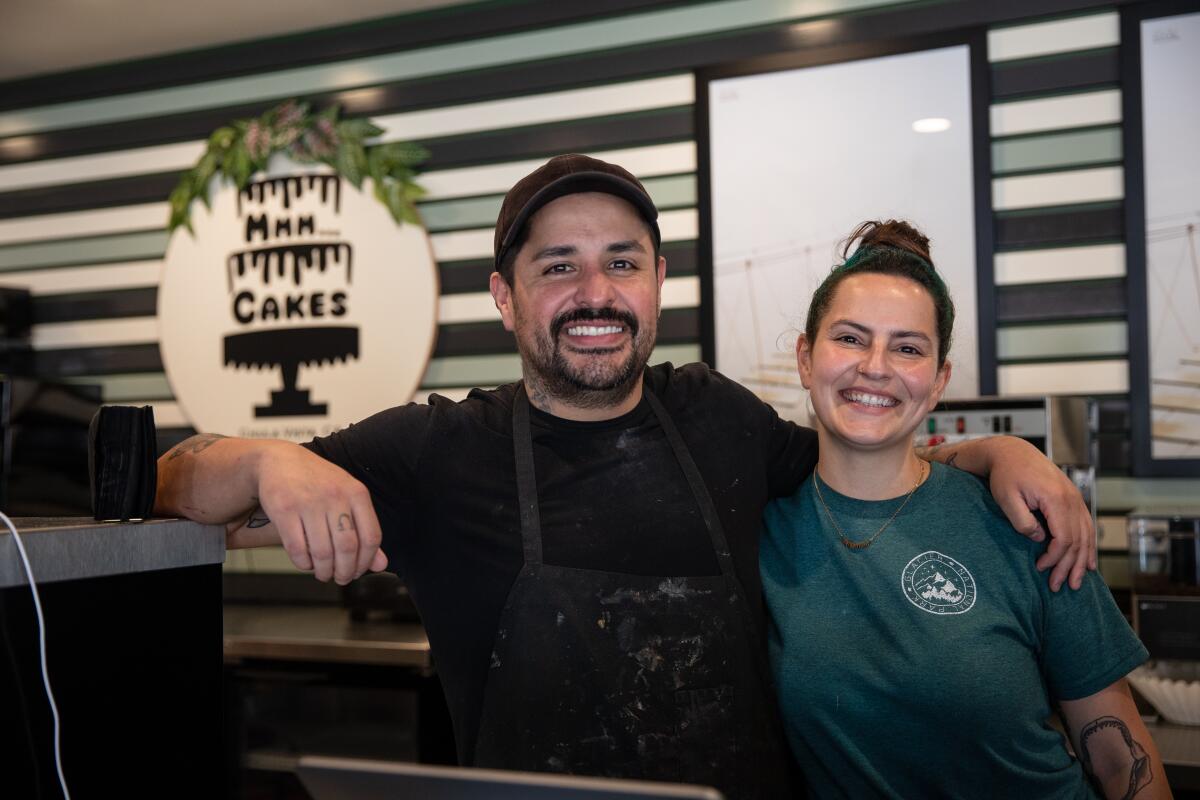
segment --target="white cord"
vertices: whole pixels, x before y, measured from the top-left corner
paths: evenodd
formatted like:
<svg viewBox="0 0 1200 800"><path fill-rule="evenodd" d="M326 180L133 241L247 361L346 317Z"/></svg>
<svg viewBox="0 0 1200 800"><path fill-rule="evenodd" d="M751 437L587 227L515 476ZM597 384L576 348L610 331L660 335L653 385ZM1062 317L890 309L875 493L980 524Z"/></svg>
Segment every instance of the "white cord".
<svg viewBox="0 0 1200 800"><path fill-rule="evenodd" d="M60 718L50 683L47 664L45 626L45 622L39 594L29 559L21 538L14 524L6 514L0 511L0 518L9 529L15 542L27 576L32 595L39 628L39 646L43 681L53 718L54 726L54 757L57 774L64 800L71 800L62 769Z"/></svg>

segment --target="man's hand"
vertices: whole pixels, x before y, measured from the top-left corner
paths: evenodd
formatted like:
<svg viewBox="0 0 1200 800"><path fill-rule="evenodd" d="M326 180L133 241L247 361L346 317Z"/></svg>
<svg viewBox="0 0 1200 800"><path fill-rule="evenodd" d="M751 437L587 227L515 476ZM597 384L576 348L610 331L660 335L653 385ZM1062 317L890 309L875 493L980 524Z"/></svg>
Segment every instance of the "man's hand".
<svg viewBox="0 0 1200 800"><path fill-rule="evenodd" d="M324 582L332 578L341 586L369 570L382 571L388 560L380 549L381 537L380 526L367 488L339 467L298 446L281 443L262 452L257 466L259 508L279 532L280 541L297 569L313 572L316 578ZM245 525L256 524L253 512Z"/></svg>
<svg viewBox="0 0 1200 800"><path fill-rule="evenodd" d="M1037 568L1042 571L1053 567L1049 580L1051 589L1057 592L1066 580L1073 589L1079 589L1087 569L1096 569L1095 533L1090 513L1078 489L1062 471L1026 440L1010 436L994 436L960 443L917 450L919 455L964 469L989 480L993 496L1015 529L1035 541L1044 541L1048 532L1052 537L1046 551L1037 561ZM1042 524L1035 512L1041 514L1046 524Z"/></svg>
<svg viewBox="0 0 1200 800"><path fill-rule="evenodd" d="M1049 532L1052 539L1036 563L1040 572L1053 567L1050 578L1051 590L1058 591L1067 579L1072 589L1079 589L1087 569L1096 569L1096 539L1090 512L1073 482L1056 466L1031 444L1017 437L998 437L997 449L993 452L989 480L993 495L1015 529L1035 541L1043 541ZM1033 512L1040 512L1049 530L1042 523Z"/></svg>
<svg viewBox="0 0 1200 800"><path fill-rule="evenodd" d="M367 489L347 472L298 445L283 441L239 439L200 434L187 440L159 459L155 513L227 525L227 545L232 548L282 544L297 568L312 572L319 580L346 583L368 570L383 571L388 560L379 548L381 538L380 527Z"/></svg>

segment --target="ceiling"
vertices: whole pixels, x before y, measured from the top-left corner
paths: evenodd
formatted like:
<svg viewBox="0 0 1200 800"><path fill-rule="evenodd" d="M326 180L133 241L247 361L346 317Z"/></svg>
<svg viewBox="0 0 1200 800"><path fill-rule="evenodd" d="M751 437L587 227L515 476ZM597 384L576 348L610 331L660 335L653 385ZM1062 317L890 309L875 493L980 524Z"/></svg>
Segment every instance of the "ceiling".
<svg viewBox="0 0 1200 800"><path fill-rule="evenodd" d="M460 3L464 0L250 0L0 0L0 81L237 42L258 39L403 14Z"/></svg>

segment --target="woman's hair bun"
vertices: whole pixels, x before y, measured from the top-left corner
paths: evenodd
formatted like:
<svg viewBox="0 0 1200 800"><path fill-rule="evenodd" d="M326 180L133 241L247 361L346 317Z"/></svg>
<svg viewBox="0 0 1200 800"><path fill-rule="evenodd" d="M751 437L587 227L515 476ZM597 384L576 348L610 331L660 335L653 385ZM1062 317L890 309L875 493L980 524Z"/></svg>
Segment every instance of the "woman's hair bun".
<svg viewBox="0 0 1200 800"><path fill-rule="evenodd" d="M895 219L883 221L872 220L860 224L846 241L843 250L844 259L854 250L864 247L889 247L905 251L917 256L931 266L933 264L929 251L929 238L907 222Z"/></svg>

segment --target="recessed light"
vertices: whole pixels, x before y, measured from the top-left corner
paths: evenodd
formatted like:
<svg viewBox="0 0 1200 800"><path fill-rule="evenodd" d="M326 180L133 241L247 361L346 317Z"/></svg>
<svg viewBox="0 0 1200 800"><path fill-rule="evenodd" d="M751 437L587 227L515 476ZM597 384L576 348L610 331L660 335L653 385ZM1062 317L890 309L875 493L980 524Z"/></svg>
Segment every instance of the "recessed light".
<svg viewBox="0 0 1200 800"><path fill-rule="evenodd" d="M952 126L950 120L945 118L925 118L914 121L912 125L914 131L920 133L933 133L942 132L949 129Z"/></svg>

